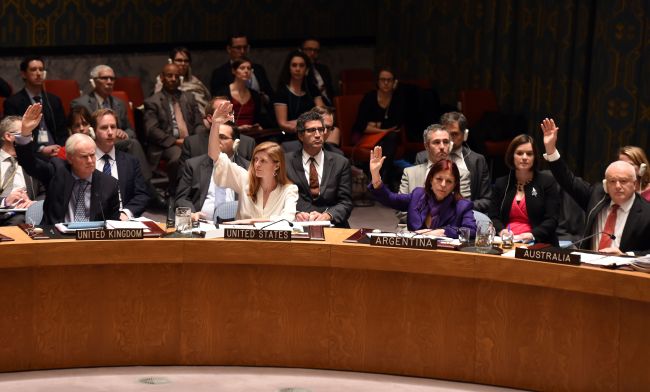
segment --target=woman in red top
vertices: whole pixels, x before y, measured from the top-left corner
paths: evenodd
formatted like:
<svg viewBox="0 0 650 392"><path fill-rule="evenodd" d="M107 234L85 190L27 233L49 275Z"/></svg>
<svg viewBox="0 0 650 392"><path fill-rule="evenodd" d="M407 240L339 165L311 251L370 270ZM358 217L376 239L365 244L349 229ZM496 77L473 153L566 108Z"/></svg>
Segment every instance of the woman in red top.
<svg viewBox="0 0 650 392"><path fill-rule="evenodd" d="M257 131L263 128L261 115L262 103L260 94L256 91L249 88L248 84L252 77L252 61L243 57L233 61L231 65L234 78L233 82L225 89L217 93L217 96L224 96L228 98L233 105L234 119L236 125L240 131L245 134L250 131Z"/></svg>
<svg viewBox="0 0 650 392"><path fill-rule="evenodd" d="M508 147L505 157L506 165L511 169L509 175L498 178L495 182L490 209L488 214L492 220L495 228L500 235L505 231L512 230L515 239L525 242L534 242L551 244L557 246L558 242L556 231L558 220L560 200L558 186L553 176L549 172L538 170L539 156L532 137L525 133L514 138Z"/></svg>

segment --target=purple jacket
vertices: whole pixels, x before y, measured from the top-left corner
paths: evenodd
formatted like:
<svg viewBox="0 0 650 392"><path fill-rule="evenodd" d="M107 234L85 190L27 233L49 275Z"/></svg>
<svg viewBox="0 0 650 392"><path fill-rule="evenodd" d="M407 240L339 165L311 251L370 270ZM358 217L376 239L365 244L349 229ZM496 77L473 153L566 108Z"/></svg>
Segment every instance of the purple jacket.
<svg viewBox="0 0 650 392"><path fill-rule="evenodd" d="M473 202L466 199L455 201L452 193L440 202L428 197L422 187L415 188L411 194L399 194L391 192L384 184L376 190L370 183L369 188L374 197L382 204L395 209L408 212L407 221L408 229L412 231L427 228L433 229L444 228L446 237L454 238L458 236L457 230L460 226L469 228L473 237L476 232L476 223L473 212ZM432 215L431 227L425 227L425 221L428 213Z"/></svg>

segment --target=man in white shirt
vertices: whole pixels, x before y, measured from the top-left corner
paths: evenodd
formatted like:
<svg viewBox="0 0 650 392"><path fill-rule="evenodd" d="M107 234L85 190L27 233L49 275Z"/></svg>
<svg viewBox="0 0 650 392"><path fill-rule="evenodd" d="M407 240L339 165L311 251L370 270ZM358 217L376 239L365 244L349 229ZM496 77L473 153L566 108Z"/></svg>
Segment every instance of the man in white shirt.
<svg viewBox="0 0 650 392"><path fill-rule="evenodd" d="M650 250L650 205L636 193L637 176L634 166L625 161L615 161L606 168L604 183L590 184L574 175L568 167L556 148L558 128L552 119L544 119L541 126L544 136L545 158L548 162L553 175L562 188L584 209L587 214L582 246L608 254L647 254ZM586 238L594 236L590 241Z"/></svg>

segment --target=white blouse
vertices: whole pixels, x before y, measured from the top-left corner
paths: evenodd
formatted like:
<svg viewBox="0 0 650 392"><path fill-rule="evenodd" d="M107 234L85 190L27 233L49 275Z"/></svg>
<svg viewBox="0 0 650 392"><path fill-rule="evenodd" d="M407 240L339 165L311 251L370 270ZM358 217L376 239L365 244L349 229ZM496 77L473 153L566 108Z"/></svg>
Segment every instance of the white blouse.
<svg viewBox="0 0 650 392"><path fill-rule="evenodd" d="M278 185L270 194L267 201L266 206L263 206L263 191L261 186L257 193L256 203L247 194L249 183L248 171L231 161L226 154L222 152L214 165L212 179L216 185L233 189L239 196L238 209L236 219L267 219L272 220L286 219L290 221L295 221L296 207L298 196L298 189L296 185L292 184Z"/></svg>

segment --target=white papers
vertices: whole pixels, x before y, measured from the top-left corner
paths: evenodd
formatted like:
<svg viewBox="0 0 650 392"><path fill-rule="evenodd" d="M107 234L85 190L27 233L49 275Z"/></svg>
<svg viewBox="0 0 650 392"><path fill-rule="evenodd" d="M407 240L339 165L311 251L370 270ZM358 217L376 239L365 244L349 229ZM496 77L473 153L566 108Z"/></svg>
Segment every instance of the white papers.
<svg viewBox="0 0 650 392"><path fill-rule="evenodd" d="M298 225L303 227L312 226L327 226L327 227L331 226L331 221L327 220L329 221L309 221L293 222L294 225Z"/></svg>
<svg viewBox="0 0 650 392"><path fill-rule="evenodd" d="M192 231L194 233L207 233L208 231L212 231L217 230L217 227L212 223L208 223L199 221L199 225L197 228L193 228Z"/></svg>
<svg viewBox="0 0 650 392"><path fill-rule="evenodd" d="M205 232L205 239L224 238L224 228L218 228L220 229L210 230Z"/></svg>
<svg viewBox="0 0 650 392"><path fill-rule="evenodd" d="M142 229L146 230L149 228L140 221L130 221L110 220L106 220L106 227L109 229Z"/></svg>
<svg viewBox="0 0 650 392"><path fill-rule="evenodd" d="M264 230L274 230L293 231L293 227L290 226L290 222L284 221L279 221L274 223L272 222L260 222L254 223L254 227L257 229Z"/></svg>
<svg viewBox="0 0 650 392"><path fill-rule="evenodd" d="M600 254L595 254L583 252L572 252L572 254L579 255L582 263L603 266L608 266L617 265L615 266L629 265L634 259L628 257L612 256Z"/></svg>

